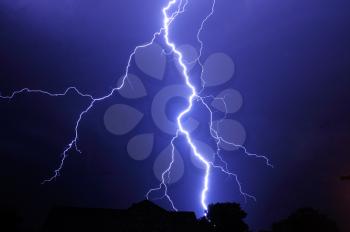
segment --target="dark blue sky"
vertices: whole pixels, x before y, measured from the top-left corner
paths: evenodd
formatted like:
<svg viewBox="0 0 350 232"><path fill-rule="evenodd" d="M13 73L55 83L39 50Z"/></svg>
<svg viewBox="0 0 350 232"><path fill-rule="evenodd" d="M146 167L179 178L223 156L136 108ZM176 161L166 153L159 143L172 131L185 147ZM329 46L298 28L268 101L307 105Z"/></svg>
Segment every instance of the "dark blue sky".
<svg viewBox="0 0 350 232"><path fill-rule="evenodd" d="M350 3L344 0L320 1L313 0L261 1L256 0L232 1L217 0L216 14L208 23L203 33L203 39L205 43L204 58L215 52L224 52L234 59L236 71L231 86L240 91L244 100L244 106L233 118L243 124L247 133L246 145L250 150L263 154L268 154L275 168L271 170L260 161L242 158L238 155L228 159L231 166L237 171L246 190L254 194L258 201L245 203L237 193L237 187L233 181L215 174L209 199L213 201L227 200L240 202L248 213L248 221L253 228L266 228L274 221L286 216L294 209L305 206L318 208L338 221L343 231L350 231L350 224L346 219L350 212L350 185L339 181L339 175L349 174L350 112ZM25 215L27 224L40 224L51 205L71 205L87 207L126 207L133 202L142 200L147 189L157 183L152 171L152 167L155 156L144 162L136 162L124 154L127 142L132 135L117 137L108 133L103 124L103 114L110 105L126 101L116 96L97 106L85 119L80 129L80 144L83 154L72 154L68 160L60 178L48 185L40 185L41 180L49 175L59 162L59 154L72 136L74 123L78 113L88 104L85 100L72 94L56 99L35 95L20 96L10 102L0 100L0 178L2 185L0 192L0 206L15 208ZM25 87L61 91L72 85L96 96L102 95L115 86L116 81L122 74L130 52L137 45L150 39L152 34L161 25L161 0L143 1L134 0L122 1L65 0L61 1L23 1L3 0L0 4L0 92L4 94ZM201 172L192 168L185 159L185 177L170 188L179 209L201 212L197 199ZM175 24L171 35L177 43L198 46L195 42L195 30L204 11L208 10L210 1L190 0L189 14L185 15ZM157 134L158 150L167 141L158 130L145 123L133 133L153 130ZM155 92L163 86L150 84L150 93ZM147 106L147 100L133 103L137 106Z"/></svg>

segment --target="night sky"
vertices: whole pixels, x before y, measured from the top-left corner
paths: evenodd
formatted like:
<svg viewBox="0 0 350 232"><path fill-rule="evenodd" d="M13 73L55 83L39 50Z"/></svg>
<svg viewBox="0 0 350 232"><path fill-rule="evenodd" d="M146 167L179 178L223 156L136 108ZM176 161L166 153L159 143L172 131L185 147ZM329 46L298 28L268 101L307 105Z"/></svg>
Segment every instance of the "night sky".
<svg viewBox="0 0 350 232"><path fill-rule="evenodd" d="M249 200L245 203L232 179L218 173L213 173L209 202L230 201L240 202L248 214L247 221L252 229L268 228L271 223L285 217L299 207L310 206L319 209L337 221L342 231L350 231L350 181L340 181L340 176L350 174L350 3L345 0L272 0L268 1L248 0L217 0L216 14L208 22L201 36L205 44L203 59L217 52L225 53L234 60L235 72L232 81L214 89L220 92L220 88L232 87L240 92L244 100L242 108L231 117L243 124L246 132L245 145L250 151L268 156L275 168L268 168L263 161L245 157L237 151L224 155L230 166L239 176L245 191L254 194L258 202ZM52 206L59 205L86 207L122 208L143 199L148 189L157 185L158 181L153 174L153 164L156 156L169 141L152 123L148 108L154 94L168 84L180 84L182 79L170 66L165 73L165 81L144 81L149 94L148 98L132 101L122 99L118 94L99 104L85 117L80 127L79 145L83 154L71 152L59 178L45 185L40 184L43 179L50 177L60 161L60 155L74 134L74 125L80 111L87 107L88 100L71 93L64 97L52 98L37 94L23 94L10 101L0 99L0 207L16 209L22 215L26 227L39 227ZM25 87L61 92L69 86L74 86L94 96L102 96L112 89L123 73L129 55L135 46L149 40L161 25L163 0L140 1L96 0L27 1L19 0L1 0L0 5L0 91L3 96ZM179 142L184 164L184 177L169 188L178 209L194 211L201 217L199 198L202 171L191 164L188 148ZM117 103L129 104L143 112L145 116L135 130L123 136L112 135L104 126L104 114L109 107ZM198 49L195 37L200 20L210 8L210 1L191 0L188 10L174 25L170 34L177 44L190 44ZM155 133L154 151L146 161L138 162L125 155L128 140L139 133ZM145 75L133 65L132 71L142 79ZM169 209L166 201L154 201L162 206ZM178 101L172 105L182 106L184 102ZM171 108L168 115L174 114Z"/></svg>

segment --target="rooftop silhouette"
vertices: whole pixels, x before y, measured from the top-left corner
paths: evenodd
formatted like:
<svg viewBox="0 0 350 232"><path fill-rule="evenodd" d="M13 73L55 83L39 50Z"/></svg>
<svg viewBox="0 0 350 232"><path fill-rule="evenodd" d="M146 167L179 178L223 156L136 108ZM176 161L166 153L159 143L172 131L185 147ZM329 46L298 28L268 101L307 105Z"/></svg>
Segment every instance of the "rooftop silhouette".
<svg viewBox="0 0 350 232"><path fill-rule="evenodd" d="M102 232L117 231L181 231L188 230L193 231L197 226L197 220L195 214L192 212L170 212L147 200L131 205L128 209L109 209L87 208L61 207L55 207L49 214L43 230L47 232L78 231L98 231Z"/></svg>

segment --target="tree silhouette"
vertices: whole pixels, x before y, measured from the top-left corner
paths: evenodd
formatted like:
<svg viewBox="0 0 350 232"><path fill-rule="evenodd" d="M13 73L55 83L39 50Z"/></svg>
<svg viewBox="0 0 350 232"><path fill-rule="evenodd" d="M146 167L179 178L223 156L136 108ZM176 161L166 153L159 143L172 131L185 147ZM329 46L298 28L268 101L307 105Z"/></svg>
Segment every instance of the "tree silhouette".
<svg viewBox="0 0 350 232"><path fill-rule="evenodd" d="M247 224L242 220L247 216L246 212L242 210L239 204L235 203L217 203L215 204L210 204L208 207L207 217L210 222L214 227L214 231L221 232L231 231L240 232L248 232L249 228Z"/></svg>
<svg viewBox="0 0 350 232"><path fill-rule="evenodd" d="M207 219L208 218L202 217L199 219L198 219L197 223L198 231L205 232L210 232L214 231L214 227L212 225Z"/></svg>
<svg viewBox="0 0 350 232"><path fill-rule="evenodd" d="M337 232L339 231L335 222L334 222L326 216L320 213L316 210L311 208L303 208L298 210L294 213L289 216L288 218L276 223L272 225L272 232L311 232L315 231L320 232Z"/></svg>

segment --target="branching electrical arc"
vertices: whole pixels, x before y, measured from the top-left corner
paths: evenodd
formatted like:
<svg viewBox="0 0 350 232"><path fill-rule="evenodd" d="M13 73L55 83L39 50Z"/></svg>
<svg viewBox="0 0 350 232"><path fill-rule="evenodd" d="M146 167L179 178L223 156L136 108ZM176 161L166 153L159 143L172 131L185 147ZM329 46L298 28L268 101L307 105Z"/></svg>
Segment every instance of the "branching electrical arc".
<svg viewBox="0 0 350 232"><path fill-rule="evenodd" d="M185 62L183 54L172 41L169 35L170 26L176 19L180 15L184 13L190 0L169 0L162 10L163 19L162 26L158 31L154 33L150 41L141 45L136 46L129 56L125 71L118 86L114 88L105 95L100 97L96 97L82 92L75 87L68 87L63 93L55 93L43 90L24 88L6 96L0 95L0 99L6 99L10 100L20 94L28 93L41 94L53 97L65 96L70 91L74 92L80 96L90 100L88 105L85 109L81 111L76 121L74 129L74 135L72 139L62 152L62 157L58 166L51 177L45 179L42 183L50 182L59 176L69 152L73 150L82 153L78 146L79 134L79 126L84 117L96 104L109 98L124 87L128 76L132 61L137 51L152 45L157 38L162 38L166 46L170 53L175 55L176 61L180 68L182 77L186 86L190 91L190 95L186 97L187 107L180 112L176 118L177 130L175 135L170 142L172 147L171 160L161 176L161 183L155 188L150 189L146 194L147 200L150 196L150 194L156 191L161 191L163 194L161 198L166 198L169 202L173 210L178 211L174 203L168 192L168 188L167 184L170 179L170 175L175 159L175 141L181 136L183 136L193 155L197 159L205 166L205 171L200 198L200 203L205 213L208 207L207 196L209 189L209 181L211 170L216 169L234 178L238 186L239 191L245 199L249 198L256 200L254 196L243 191L242 187L237 175L229 170L228 165L220 154L220 145L225 144L240 149L245 155L263 159L268 166L273 167L267 157L251 153L242 145L225 140L220 134L213 124L213 112L205 99L213 99L222 101L227 110L225 96L220 98L211 95L207 96L201 96L206 84L203 75L204 66L201 61L202 52L204 47L204 44L200 37L206 23L215 13L216 0L212 0L211 7L209 12L202 21L196 35L200 47L198 56L192 62ZM193 106L197 103L202 104L209 114L209 119L208 123L209 135L216 143L216 151L214 161L207 160L199 151L197 147L194 143L190 131L183 125L183 119L191 113ZM194 63L198 64L201 69L200 76L201 84L201 88L199 91L192 82L188 70L188 65ZM219 160L220 164L216 164L215 160Z"/></svg>

